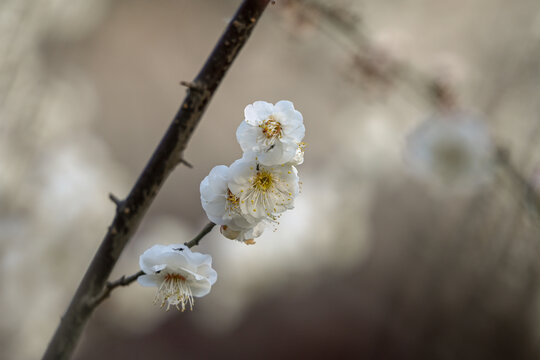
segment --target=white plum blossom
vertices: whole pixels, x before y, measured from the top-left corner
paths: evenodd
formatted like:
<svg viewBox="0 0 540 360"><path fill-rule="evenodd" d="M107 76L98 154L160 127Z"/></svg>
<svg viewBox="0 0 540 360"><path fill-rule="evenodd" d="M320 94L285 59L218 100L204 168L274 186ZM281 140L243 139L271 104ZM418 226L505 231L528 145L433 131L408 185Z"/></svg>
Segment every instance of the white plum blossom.
<svg viewBox="0 0 540 360"><path fill-rule="evenodd" d="M201 297L206 295L210 292L211 286L217 281L217 272L211 267L212 259L210 255L193 252L185 245L177 244L175 245L154 245L140 256L140 267L145 274L138 277L138 282L143 286L155 286L159 288L153 303L159 303L162 308L166 303L168 311L171 305L182 311L186 309L187 303L192 311L195 297Z"/></svg>
<svg viewBox="0 0 540 360"><path fill-rule="evenodd" d="M250 228L255 224L244 217L240 210L240 205L238 197L228 188L228 184L230 177L230 168L224 165L220 165L215 167L210 171L209 175L204 178L200 185L201 200L202 206L210 220L216 224L230 226L234 228L242 228L246 229Z"/></svg>
<svg viewBox="0 0 540 360"><path fill-rule="evenodd" d="M210 220L216 224L221 225L221 231L223 235L230 239L235 239L242 242L250 242L256 237L260 236L264 229L264 224L259 220L247 216L241 211L240 200L236 194L232 193L228 186L230 175L230 170L228 166L220 165L213 168L205 179L201 182L200 189L202 206Z"/></svg>
<svg viewBox="0 0 540 360"><path fill-rule="evenodd" d="M244 111L245 119L238 128L236 133L237 139L242 149L246 153L254 153L258 158L260 164L268 166L283 164L291 162L296 157L298 162L298 151L305 134L305 129L302 115L299 111L295 110L293 103L289 101L283 100L278 102L274 105L264 101L257 101L247 106Z"/></svg>
<svg viewBox="0 0 540 360"><path fill-rule="evenodd" d="M243 156L229 167L222 165L214 167L201 183L200 188L202 205L209 219L220 226L220 230L223 236L248 244L255 244L254 239L261 235L268 223L276 222L283 212L294 207L294 200L299 192L299 181L296 166L303 163L305 144L303 140L305 133L302 114L294 108L292 102L283 100L274 105L264 101L257 101L247 106L244 111L245 119L237 129L237 139L243 151Z"/></svg>
<svg viewBox="0 0 540 360"><path fill-rule="evenodd" d="M299 180L296 169L293 165L284 164L272 166L265 166L259 163L258 159L249 154L233 163L230 167L230 178L228 183L228 187L232 193L239 201L240 210L245 217L254 219L250 221L271 220L275 220L283 211L294 208L294 200L299 192Z"/></svg>
<svg viewBox="0 0 540 360"><path fill-rule="evenodd" d="M430 119L417 126L407 138L406 159L412 171L419 176L430 180L451 190L469 190L490 180L493 174L493 145L486 127L483 122L467 114L459 113L441 115Z"/></svg>

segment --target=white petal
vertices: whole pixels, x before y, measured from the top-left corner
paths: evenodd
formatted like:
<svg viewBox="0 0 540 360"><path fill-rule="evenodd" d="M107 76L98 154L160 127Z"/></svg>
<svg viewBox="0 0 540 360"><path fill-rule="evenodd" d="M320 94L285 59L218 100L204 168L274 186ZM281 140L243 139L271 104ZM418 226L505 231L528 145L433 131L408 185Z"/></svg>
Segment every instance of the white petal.
<svg viewBox="0 0 540 360"><path fill-rule="evenodd" d="M195 282L191 282L190 285L191 290L194 297L202 297L206 295L210 292L211 286L212 285L209 279L205 278L203 279Z"/></svg>
<svg viewBox="0 0 540 360"><path fill-rule="evenodd" d="M227 193L228 189L227 185L229 174L229 167L222 165L213 168L205 179L201 183L200 187L201 197L201 204L209 219L216 224L224 224L224 217L226 216L227 198Z"/></svg>
<svg viewBox="0 0 540 360"><path fill-rule="evenodd" d="M250 104L244 109L245 122L253 126L257 126L261 124L261 122L268 118L272 114L274 110L274 106L272 104L262 101L257 101L252 104Z"/></svg>
<svg viewBox="0 0 540 360"><path fill-rule="evenodd" d="M181 244L166 245L168 246L160 245L155 245L140 256L140 261L141 269L146 273L153 273L156 266L166 265L167 268L176 267L185 267L189 268L189 264L183 253L185 246Z"/></svg>
<svg viewBox="0 0 540 360"><path fill-rule="evenodd" d="M252 175L256 165L253 161L250 161L245 158L237 160L230 166L230 178L228 183L228 187L232 193L238 196L245 186L249 186L249 180Z"/></svg>
<svg viewBox="0 0 540 360"><path fill-rule="evenodd" d="M159 287L161 284L163 280L163 276L162 276L158 274L151 274L147 275L142 275L137 278L137 282L141 285L147 287L153 287L151 286Z"/></svg>
<svg viewBox="0 0 540 360"><path fill-rule="evenodd" d="M253 104L248 104L250 105L247 105L244 111L245 120L244 121L250 125L254 126L258 126L264 119L260 119L258 116Z"/></svg>
<svg viewBox="0 0 540 360"><path fill-rule="evenodd" d="M165 264L158 264L160 265L156 265L152 266L152 273L154 273L156 274L160 272L168 266Z"/></svg>
<svg viewBox="0 0 540 360"><path fill-rule="evenodd" d="M190 262L192 264L196 266L207 265L211 266L212 262L212 258L211 255L199 253L200 252L193 252L188 248L184 249L184 254L186 257Z"/></svg>
<svg viewBox="0 0 540 360"><path fill-rule="evenodd" d="M304 124L300 123L298 124L291 123L284 125L284 132L285 136L284 136L287 140L296 144L297 144L302 141L305 135L305 128Z"/></svg>
<svg viewBox="0 0 540 360"><path fill-rule="evenodd" d="M287 111L294 110L294 106L292 102L287 100L280 100L282 101L278 101L275 105L275 110L278 112L283 112Z"/></svg>
<svg viewBox="0 0 540 360"><path fill-rule="evenodd" d="M244 241L251 240L260 236L264 232L265 226L265 222L261 221L258 223L252 228L248 230L244 231L238 236L237 240L244 242Z"/></svg>
<svg viewBox="0 0 540 360"><path fill-rule="evenodd" d="M205 278L208 279L211 285L215 284L217 280L217 272L211 267L207 265L201 265L197 270L197 272Z"/></svg>
<svg viewBox="0 0 540 360"><path fill-rule="evenodd" d="M253 107L259 119L264 120L274 113L274 105L270 103L263 101L257 101L253 103Z"/></svg>
<svg viewBox="0 0 540 360"><path fill-rule="evenodd" d="M209 179L210 190L217 194L223 194L226 190L226 186L229 174L229 167L222 165L220 165L213 168L208 175Z"/></svg>
<svg viewBox="0 0 540 360"><path fill-rule="evenodd" d="M163 254L169 251L169 247L162 245L154 245L143 253L140 257L139 262L140 267L144 272L148 274L153 273L152 266L163 264L162 257Z"/></svg>
<svg viewBox="0 0 540 360"><path fill-rule="evenodd" d="M283 164L289 161L294 157L294 153L284 153L284 147L282 142L276 142L273 148L265 152L262 152L258 157L260 164L267 166L278 165Z"/></svg>
<svg viewBox="0 0 540 360"><path fill-rule="evenodd" d="M225 222L224 217L226 213L226 201L225 195L221 195L223 196L217 198L213 201L210 202L206 201L201 202L202 206L206 213L208 218L213 222L217 224L224 225L219 223Z"/></svg>
<svg viewBox="0 0 540 360"><path fill-rule="evenodd" d="M236 135L238 143L239 143L243 151L257 151L259 146L257 142L257 137L262 131L260 127L251 125L246 122L242 122L237 129Z"/></svg>
<svg viewBox="0 0 540 360"><path fill-rule="evenodd" d="M164 261L167 265L167 271L171 271L175 272L178 269L191 269L194 267L189 260L184 254L184 250L180 250L176 251L172 251L162 256Z"/></svg>

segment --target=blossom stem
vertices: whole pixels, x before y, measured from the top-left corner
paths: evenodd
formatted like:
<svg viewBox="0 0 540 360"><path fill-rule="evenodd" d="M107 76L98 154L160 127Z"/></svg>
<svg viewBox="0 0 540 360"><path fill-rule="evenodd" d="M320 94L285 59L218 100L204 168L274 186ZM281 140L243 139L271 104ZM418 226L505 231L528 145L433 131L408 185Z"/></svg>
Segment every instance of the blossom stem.
<svg viewBox="0 0 540 360"><path fill-rule="evenodd" d="M101 293L95 298L91 301L93 307L96 307L107 298L109 297L111 292L116 288L120 286L129 286L132 282L136 281L139 276L144 275L144 271L139 271L131 276L126 276L124 275L120 278L115 281L111 282L107 282L106 286L103 289Z"/></svg>
<svg viewBox="0 0 540 360"><path fill-rule="evenodd" d="M188 142L215 92L254 28L270 0L244 0L197 76L193 82L197 87L187 89L187 94L171 124L126 199L118 202L119 206L112 222L100 246L86 272L43 356L44 360L56 359L61 360L70 358L89 318L98 304L93 300L99 297L106 285L112 271L125 246L137 229L147 211L167 178L181 161Z"/></svg>
<svg viewBox="0 0 540 360"><path fill-rule="evenodd" d="M209 222L200 232L197 236L190 241L183 244L190 248L199 244L200 240L207 234L211 231L216 224L212 222Z"/></svg>

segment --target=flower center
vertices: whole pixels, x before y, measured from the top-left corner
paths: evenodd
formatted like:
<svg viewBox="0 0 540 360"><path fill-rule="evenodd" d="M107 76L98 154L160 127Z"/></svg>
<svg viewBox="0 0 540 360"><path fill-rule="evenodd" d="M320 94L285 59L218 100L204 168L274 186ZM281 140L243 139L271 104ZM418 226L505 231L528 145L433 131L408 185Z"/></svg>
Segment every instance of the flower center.
<svg viewBox="0 0 540 360"><path fill-rule="evenodd" d="M455 178L468 169L470 160L466 150L461 147L460 144L447 143L443 143L438 145L435 151L435 155L436 167L438 171L444 178L451 179Z"/></svg>
<svg viewBox="0 0 540 360"><path fill-rule="evenodd" d="M230 216L236 213L240 213L240 199L228 189L227 190L226 206L226 210Z"/></svg>
<svg viewBox="0 0 540 360"><path fill-rule="evenodd" d="M178 310L185 311L187 303L192 311L193 307L194 301L191 289L185 277L177 273L168 273L164 275L164 279L157 292L154 303L160 303L160 307L164 307L167 302L167 312L171 305L176 307Z"/></svg>
<svg viewBox="0 0 540 360"><path fill-rule="evenodd" d="M282 136L282 128L281 123L276 120L272 115L268 119L264 120L264 122L260 125L259 125L262 129L263 135L268 139L281 138Z"/></svg>
<svg viewBox="0 0 540 360"><path fill-rule="evenodd" d="M239 198L233 194L230 190L231 189L227 189L227 202L230 203L231 207L238 207L239 205Z"/></svg>
<svg viewBox="0 0 540 360"><path fill-rule="evenodd" d="M265 170L261 170L256 173L256 174L252 182L252 187L257 190L259 191L266 192L273 184L273 178L271 173Z"/></svg>

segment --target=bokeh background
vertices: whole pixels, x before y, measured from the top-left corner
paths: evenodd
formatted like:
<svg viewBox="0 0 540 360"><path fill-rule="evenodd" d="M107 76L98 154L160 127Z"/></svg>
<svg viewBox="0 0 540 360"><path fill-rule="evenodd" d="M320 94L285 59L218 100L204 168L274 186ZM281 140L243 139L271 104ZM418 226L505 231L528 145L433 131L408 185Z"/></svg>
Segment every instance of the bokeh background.
<svg viewBox="0 0 540 360"><path fill-rule="evenodd" d="M213 99L184 156L194 168L179 167L167 181L113 273L113 279L138 271L138 256L152 244L185 243L208 222L199 202L199 183L214 165L229 164L242 155L234 136L246 105L257 100L292 100L305 117L307 147L304 164L298 168L303 187L294 210L286 213L275 230L269 228L252 247L222 238L215 228L197 250L211 254L220 277L209 296L198 300L193 312L164 311L151 304L156 291L133 284L119 289L93 314L78 348L75 359L211 358L534 359L540 357L540 264L539 209L533 195L540 187L540 3L536 0L437 0L349 1L279 0L268 8ZM1 0L0 7L0 355L2 359L39 359L115 213L107 194L126 196L178 108L186 90L178 84L195 76L240 2L229 0L52 0ZM513 167L499 166L490 185L459 195L435 189L411 174L402 156L406 135L423 120L448 107L476 114L486 121L495 142L509 154Z"/></svg>

